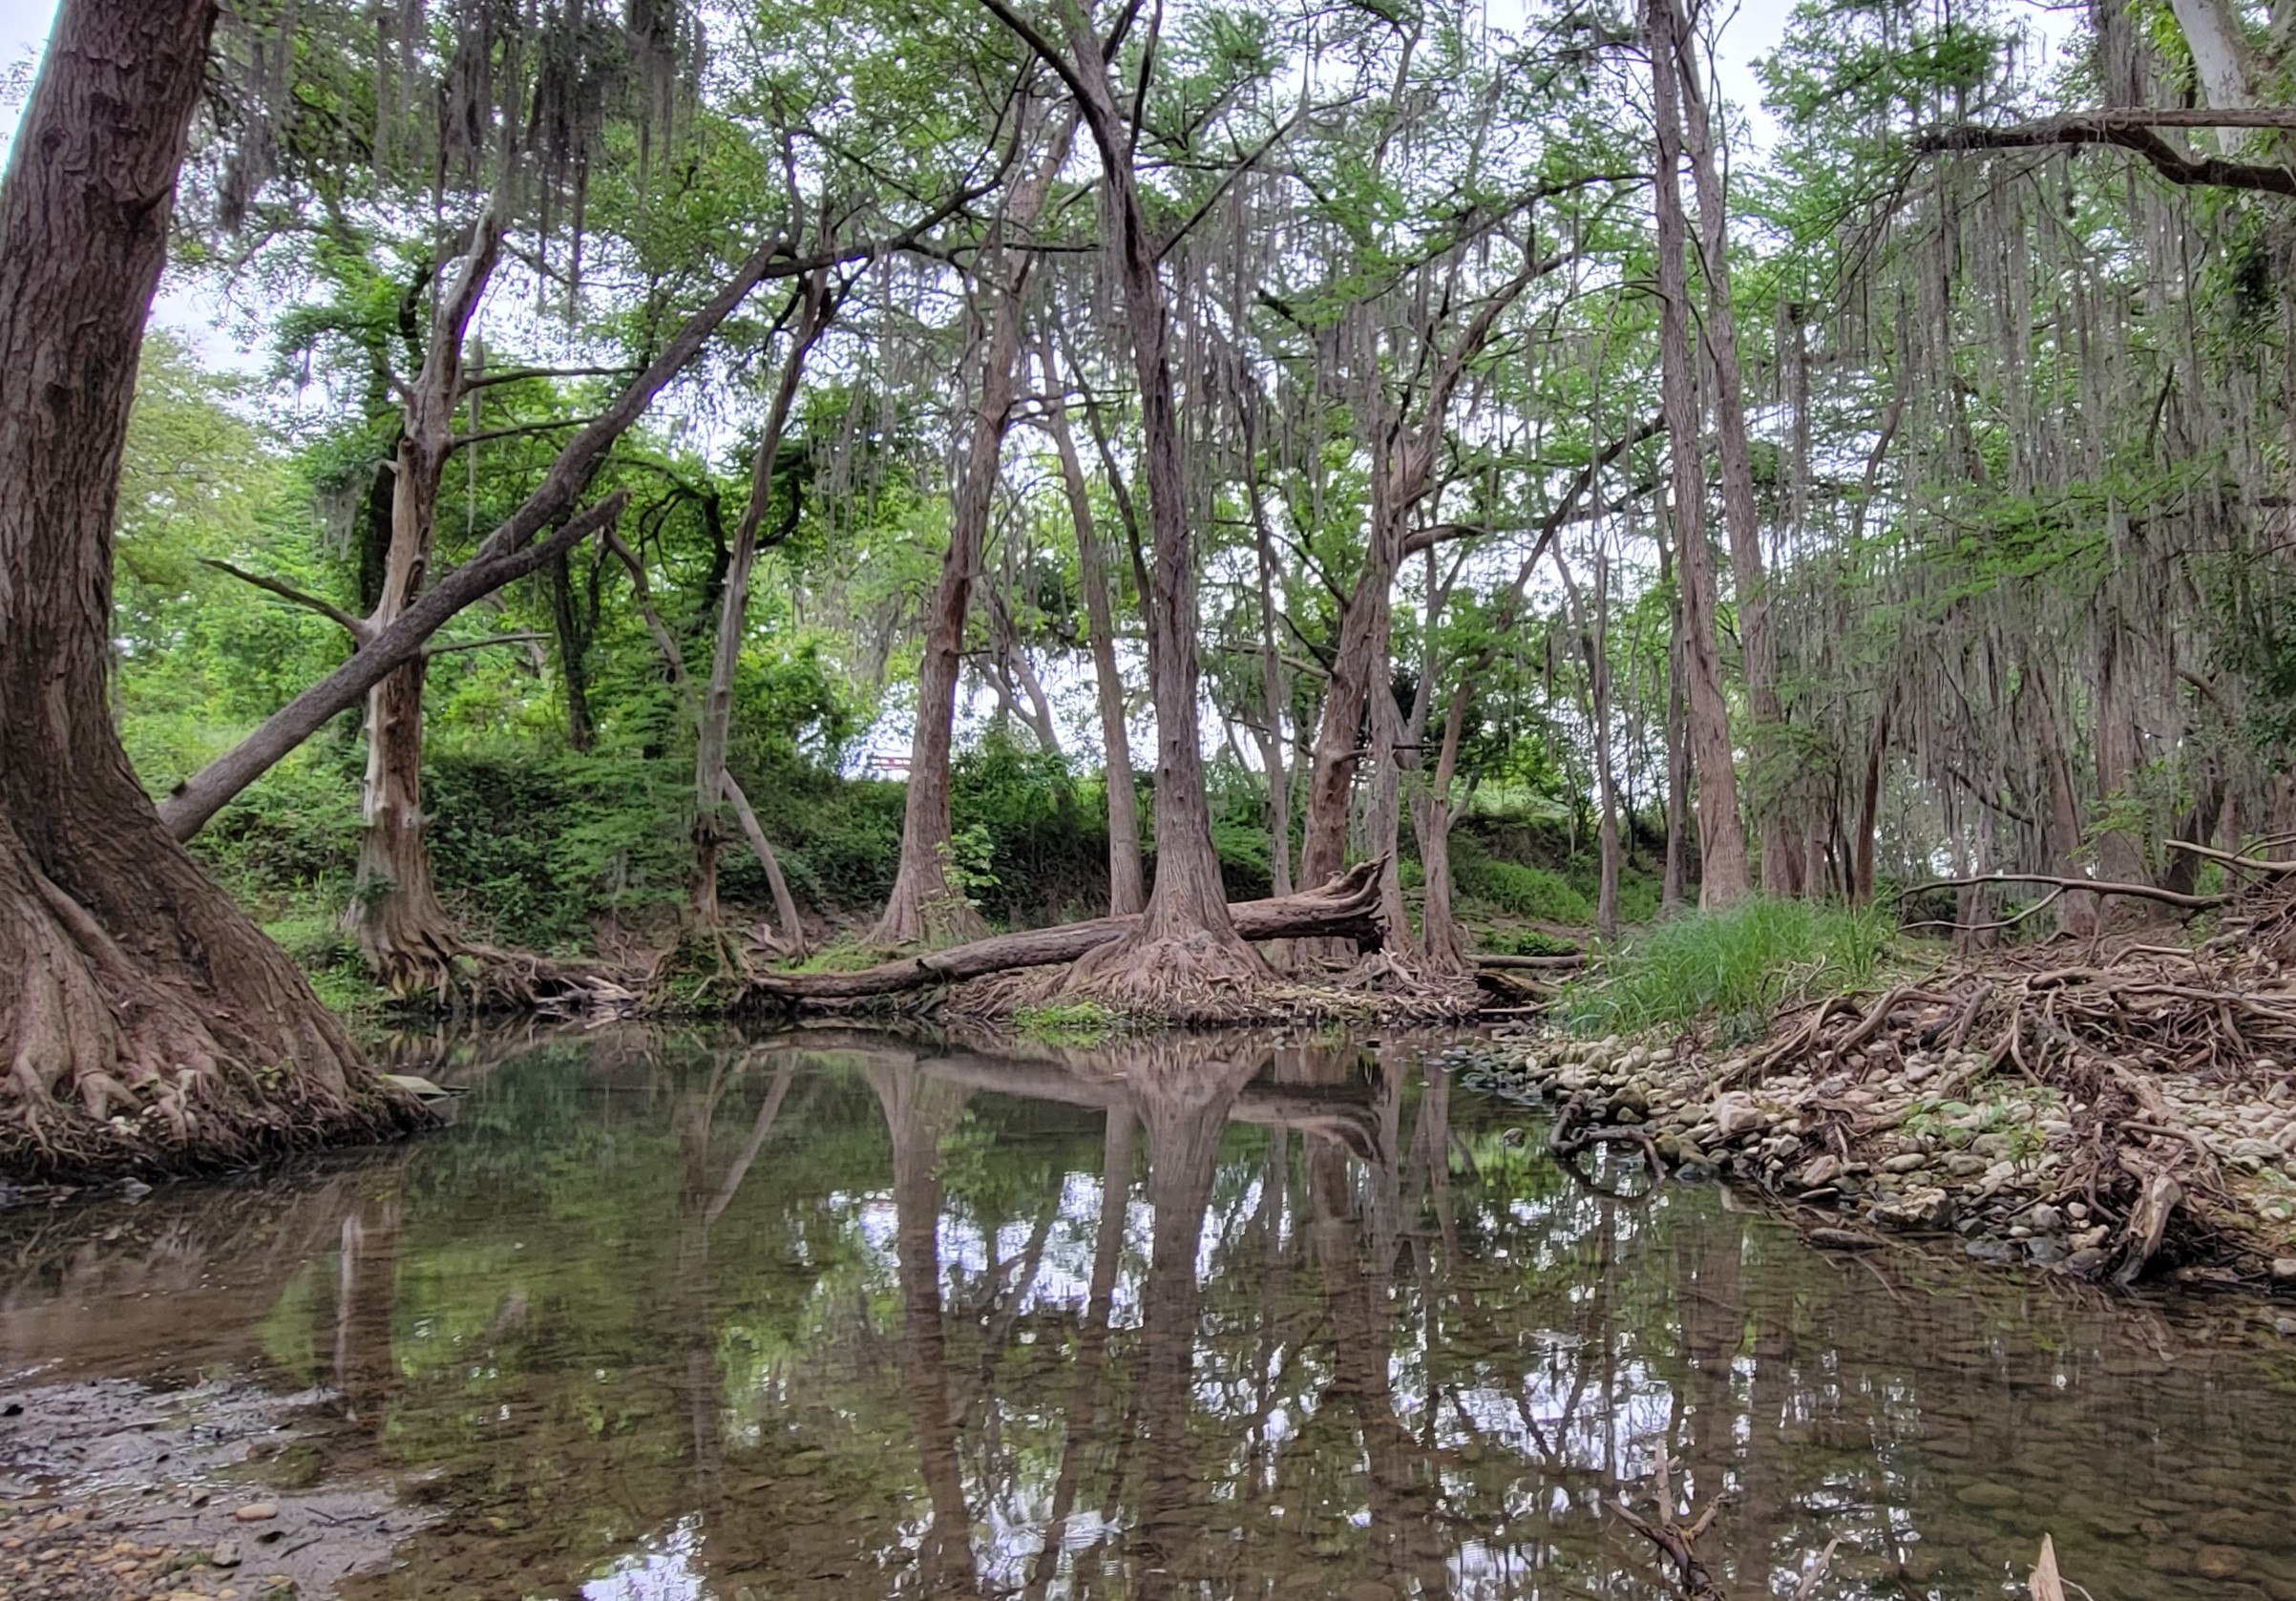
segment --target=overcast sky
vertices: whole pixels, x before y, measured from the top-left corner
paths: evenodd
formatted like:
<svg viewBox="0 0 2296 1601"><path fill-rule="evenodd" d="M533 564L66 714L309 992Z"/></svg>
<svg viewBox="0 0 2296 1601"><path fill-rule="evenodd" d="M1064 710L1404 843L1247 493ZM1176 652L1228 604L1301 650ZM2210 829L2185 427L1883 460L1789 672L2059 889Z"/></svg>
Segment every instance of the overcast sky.
<svg viewBox="0 0 2296 1601"><path fill-rule="evenodd" d="M1744 0L1725 26L1722 43L1722 75L1730 97L1749 107L1757 100L1757 90L1747 63L1775 47L1794 0ZM56 9L55 0L0 0L0 80L11 76L16 64L37 53L44 43ZM0 143L11 134L20 109L12 95L0 109ZM1491 6L1493 14L1519 9L1506 0Z"/></svg>

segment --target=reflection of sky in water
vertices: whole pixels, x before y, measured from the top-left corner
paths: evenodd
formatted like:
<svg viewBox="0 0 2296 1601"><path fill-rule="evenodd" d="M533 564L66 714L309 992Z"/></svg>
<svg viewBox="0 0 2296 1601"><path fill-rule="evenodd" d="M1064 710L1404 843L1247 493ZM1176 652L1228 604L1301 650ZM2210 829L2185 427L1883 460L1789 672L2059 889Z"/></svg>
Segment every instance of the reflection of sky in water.
<svg viewBox="0 0 2296 1601"><path fill-rule="evenodd" d="M656 1545L620 1562L609 1574L585 1582L580 1592L585 1601L706 1601L712 1594L698 1569L702 1541L699 1516L683 1517Z"/></svg>

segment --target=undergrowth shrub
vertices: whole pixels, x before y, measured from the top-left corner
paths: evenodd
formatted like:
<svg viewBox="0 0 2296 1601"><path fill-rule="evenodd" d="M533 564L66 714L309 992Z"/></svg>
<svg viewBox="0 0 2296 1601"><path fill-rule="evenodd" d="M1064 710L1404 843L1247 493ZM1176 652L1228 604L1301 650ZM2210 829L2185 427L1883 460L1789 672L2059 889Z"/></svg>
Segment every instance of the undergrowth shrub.
<svg viewBox="0 0 2296 1601"><path fill-rule="evenodd" d="M1728 1037L1743 1040L1759 1036L1780 1006L1825 992L1867 987L1874 981L1893 945L1892 919L1871 909L1856 911L1799 900L1758 898L1725 912L1698 912L1651 925L1631 937L1596 974L1570 986L1564 1002L1564 1022L1574 1032L1594 1036L1716 1020Z"/></svg>
<svg viewBox="0 0 2296 1601"><path fill-rule="evenodd" d="M1461 894L1487 903L1495 909L1517 917L1580 926L1590 925L1596 916L1593 902L1560 874L1489 856L1477 842L1464 836L1454 842L1452 866L1455 885Z"/></svg>

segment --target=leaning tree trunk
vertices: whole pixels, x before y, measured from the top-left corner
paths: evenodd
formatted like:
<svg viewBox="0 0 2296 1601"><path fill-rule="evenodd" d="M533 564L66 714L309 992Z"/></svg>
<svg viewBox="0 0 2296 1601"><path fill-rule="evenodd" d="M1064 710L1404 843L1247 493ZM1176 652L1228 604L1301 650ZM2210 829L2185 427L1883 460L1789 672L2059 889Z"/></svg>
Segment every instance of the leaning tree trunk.
<svg viewBox="0 0 2296 1601"><path fill-rule="evenodd" d="M1700 901L1707 908L1728 907L1748 897L1752 889L1717 641L1717 583L1705 526L1703 446L1690 331L1686 224L1679 189L1681 148L1672 0L1648 0L1645 11L1653 58L1657 156L1655 194L1661 318L1662 405L1669 447L1681 588L1688 704L1688 741L1697 786L1696 808L1701 868Z"/></svg>
<svg viewBox="0 0 2296 1601"><path fill-rule="evenodd" d="M14 1177L212 1166L319 1141L372 1137L420 1118L412 1104L385 1090L296 968L166 832L130 767L113 722L108 691L115 516L124 441L145 321L163 263L172 201L217 11L214 0L66 0L0 186L0 1172Z"/></svg>
<svg viewBox="0 0 2296 1601"><path fill-rule="evenodd" d="M802 945L802 932L772 850L730 772L728 758L736 676L748 631L748 607L764 516L770 504L777 459L808 357L836 310L825 272L816 270L800 284L790 348L753 459L749 498L735 533L722 594L709 678L698 698L693 834L695 848L690 909L697 930L712 940L723 932L718 894L718 860L724 833L722 802L732 806L768 875L783 923L782 938L794 949Z"/></svg>
<svg viewBox="0 0 2296 1601"><path fill-rule="evenodd" d="M1033 251L1008 263L998 237L1005 220L1024 234L1032 227L1071 138L1064 127L1052 140L1046 158L1017 187L985 249L979 282L1000 284L980 358L980 388L954 492L949 539L932 608L921 665L899 857L893 888L873 937L875 944L890 947L975 937L986 932L986 923L952 883L953 838L951 767L957 690L974 579L982 560L1004 440L1010 429Z"/></svg>

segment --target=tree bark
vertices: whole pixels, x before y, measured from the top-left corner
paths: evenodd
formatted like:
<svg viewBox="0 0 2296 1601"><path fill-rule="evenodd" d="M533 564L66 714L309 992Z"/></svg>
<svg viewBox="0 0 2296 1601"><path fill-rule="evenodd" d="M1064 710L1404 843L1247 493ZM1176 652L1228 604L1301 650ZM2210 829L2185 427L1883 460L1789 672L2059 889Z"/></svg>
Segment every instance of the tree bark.
<svg viewBox="0 0 2296 1601"><path fill-rule="evenodd" d="M1414 809L1423 874L1422 943L1427 964L1440 974L1461 971L1464 953L1455 915L1449 839L1454 818L1452 794L1471 689L1467 675L1463 674L1448 700L1437 764L1431 783Z"/></svg>
<svg viewBox="0 0 2296 1601"><path fill-rule="evenodd" d="M1598 549L1596 554L1593 607L1590 610L1558 541L1551 552L1562 581L1587 675L1586 711L1592 728L1600 812L1598 828L1599 872L1597 931L1606 939L1614 938L1618 933L1620 857L1619 811L1611 731L1611 688L1607 636L1609 594L1608 563Z"/></svg>
<svg viewBox="0 0 2296 1601"><path fill-rule="evenodd" d="M1699 244L1706 293L1703 343L1714 377L1714 421L1724 522L1730 552L1757 780L1753 798L1759 829L1761 882L1764 892L1781 896L1801 893L1802 865L1781 794L1784 775L1775 770L1780 760L1774 732L1782 716L1777 686L1776 646L1769 619L1768 582L1754 483L1728 257L1728 212L1702 79L1687 21L1678 0L1662 0L1669 11L1672 53L1682 95L1681 109L1699 216Z"/></svg>
<svg viewBox="0 0 2296 1601"><path fill-rule="evenodd" d="M465 949L452 919L437 899L424 832L421 794L427 656L417 651L375 685L368 696L368 761L362 787L362 828L353 893L344 919L378 982L401 996L428 989L445 1000L452 986L453 960ZM438 498L453 443L453 417L462 398L465 338L499 255L500 232L491 204L477 221L452 280L441 284L421 369L407 387L392 474L390 530L378 601L365 624L370 639L402 616L425 588L433 552Z"/></svg>
<svg viewBox="0 0 2296 1601"><path fill-rule="evenodd" d="M1717 584L1705 522L1703 448L1689 310L1687 226L1678 187L1681 148L1672 0L1645 0L1645 18L1651 43L1658 159L1654 185L1661 310L1662 397L1671 461L1677 558L1681 585L1688 706L1688 743L1695 770L1701 868L1700 905L1712 909L1736 905L1753 893L1717 636Z"/></svg>
<svg viewBox="0 0 2296 1601"><path fill-rule="evenodd" d="M164 261L172 203L217 10L213 0L66 0L0 186L0 1171L17 1178L210 1167L322 1141L370 1138L420 1121L420 1109L378 1082L299 972L166 832L131 769L113 723L109 693L114 532L121 461L144 325Z"/></svg>
<svg viewBox="0 0 2296 1601"><path fill-rule="evenodd" d="M1045 390L1045 422L1058 454L1079 552L1080 576L1086 609L1103 745L1108 835L1109 914L1118 917L1137 914L1146 907L1147 890L1141 849L1137 786L1130 754L1124 685L1114 648L1114 614L1105 555L1082 461L1070 425L1050 335L1043 343L1040 359ZM1288 880L1275 885L1277 895L1289 892Z"/></svg>
<svg viewBox="0 0 2296 1601"><path fill-rule="evenodd" d="M1269 975L1265 963L1240 939L1231 918L1212 836L1200 747L1195 552L1185 492L1185 474L1168 344L1168 310L1157 242L1150 235L1133 168L1135 132L1118 106L1103 38L1084 5L1066 8L1067 57L1003 0L982 3L1064 79L1099 154L1115 237L1106 241L1122 293L1141 403L1144 468L1154 564L1147 604L1151 692L1158 727L1155 820L1158 871L1139 931L1080 961L1070 982L1153 1006L1171 1000L1178 990L1209 983L1255 983Z"/></svg>
<svg viewBox="0 0 2296 1601"><path fill-rule="evenodd" d="M1660 908L1670 915L1683 906L1687 890L1687 838L1690 823L1690 760L1687 734L1687 673L1686 636L1680 592L1675 588L1669 609L1668 683L1663 734L1666 759L1665 838ZM1675 571L1668 539L1662 529L1658 537L1661 585L1674 588Z"/></svg>
<svg viewBox="0 0 2296 1601"><path fill-rule="evenodd" d="M1044 159L1020 182L990 229L977 281L983 285L1001 280L979 357L979 391L954 489L950 535L932 608L920 670L899 860L892 891L872 937L885 947L936 943L985 934L987 924L949 879L953 850L950 771L958 683L975 577L981 565L1004 440L1010 428L1035 252L1024 250L1008 260L1002 238L1006 222L1024 234L1033 225L1070 143L1072 124L1064 124L1051 140Z"/></svg>

